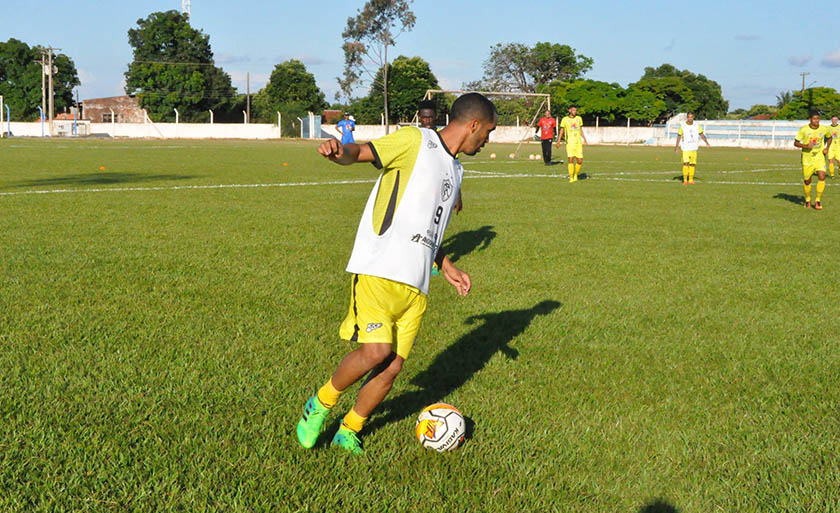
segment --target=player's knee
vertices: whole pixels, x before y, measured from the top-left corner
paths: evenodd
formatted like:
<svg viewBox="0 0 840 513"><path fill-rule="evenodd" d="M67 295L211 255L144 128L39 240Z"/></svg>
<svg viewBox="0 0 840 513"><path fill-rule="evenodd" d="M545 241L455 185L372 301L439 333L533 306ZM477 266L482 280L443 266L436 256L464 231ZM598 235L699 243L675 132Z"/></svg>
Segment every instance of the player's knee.
<svg viewBox="0 0 840 513"><path fill-rule="evenodd" d="M387 360L392 357L392 352L390 344L367 343L360 346L363 355L371 368L375 367L383 363Z"/></svg>
<svg viewBox="0 0 840 513"><path fill-rule="evenodd" d="M403 363L403 358L395 356L389 365L385 368L381 374L382 378L386 379L390 382L393 382L401 371Z"/></svg>

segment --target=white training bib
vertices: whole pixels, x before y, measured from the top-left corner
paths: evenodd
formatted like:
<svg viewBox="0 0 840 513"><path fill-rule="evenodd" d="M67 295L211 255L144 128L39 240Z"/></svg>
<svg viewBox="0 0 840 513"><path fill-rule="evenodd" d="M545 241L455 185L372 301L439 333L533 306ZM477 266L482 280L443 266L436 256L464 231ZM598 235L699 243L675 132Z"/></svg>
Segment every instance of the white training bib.
<svg viewBox="0 0 840 513"><path fill-rule="evenodd" d="M696 123L689 124L682 122L681 124L682 138L680 146L683 151L698 151L700 138L699 137L699 125Z"/></svg>
<svg viewBox="0 0 840 513"><path fill-rule="evenodd" d="M458 160L451 156L437 132L429 129L419 129L423 135L418 144L416 161L402 196L396 206L390 226L381 234L374 232L373 211L378 192L382 182L381 174L370 195L360 222L353 250L346 270L351 273L375 276L410 285L427 295L432 264L440 246L461 186L463 175L463 168ZM398 171L386 168L382 173ZM417 129L407 127L400 130Z"/></svg>

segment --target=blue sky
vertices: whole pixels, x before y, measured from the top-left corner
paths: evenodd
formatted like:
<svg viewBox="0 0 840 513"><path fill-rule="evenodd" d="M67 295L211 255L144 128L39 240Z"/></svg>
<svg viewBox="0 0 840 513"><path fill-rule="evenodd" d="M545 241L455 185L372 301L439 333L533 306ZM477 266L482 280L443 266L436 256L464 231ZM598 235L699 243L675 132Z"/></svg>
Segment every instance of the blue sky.
<svg viewBox="0 0 840 513"><path fill-rule="evenodd" d="M667 63L702 74L719 82L732 108L775 102L776 93L801 87L800 72L809 72L805 84L840 89L840 29L812 23L827 20L840 27L840 2L822 2L809 5L778 1L608 1L416 0L412 6L418 21L413 31L400 36L392 55L418 55L427 60L444 88L458 88L463 82L478 79L490 47L499 41L532 44L541 40L566 44L595 60L587 78L627 84L640 78L644 67ZM244 92L246 71L251 73L252 92L264 84L276 63L293 57L302 60L332 102L343 66L340 35L348 17L364 4L364 0L310 2L239 0L192 0L192 24L208 34L218 64L231 74L235 86ZM4 0L0 16L0 42L12 37L34 44L57 46L74 60L81 77L81 98L122 95L123 73L132 57L126 31L152 11L180 9L180 0L119 1L67 0Z"/></svg>

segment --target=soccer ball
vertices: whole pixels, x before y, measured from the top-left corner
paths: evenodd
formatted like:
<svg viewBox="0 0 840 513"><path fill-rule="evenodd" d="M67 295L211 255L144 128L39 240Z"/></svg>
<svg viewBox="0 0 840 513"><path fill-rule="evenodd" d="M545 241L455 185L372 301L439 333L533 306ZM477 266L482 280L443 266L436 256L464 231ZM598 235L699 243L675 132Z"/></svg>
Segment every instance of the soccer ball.
<svg viewBox="0 0 840 513"><path fill-rule="evenodd" d="M464 418L460 411L453 406L445 403L436 403L424 408L419 415L415 428L416 437L423 447L441 452L454 450L462 444L465 438L466 426Z"/></svg>
<svg viewBox="0 0 840 513"><path fill-rule="evenodd" d="M490 159L494 159L496 158L496 154L495 153L491 153L490 155Z"/></svg>
<svg viewBox="0 0 840 513"><path fill-rule="evenodd" d="M533 160L535 159L535 155L533 154L529 154L529 160Z"/></svg>
<svg viewBox="0 0 840 513"><path fill-rule="evenodd" d="M514 159L515 158L515 154L514 153L510 153L509 156L510 159Z"/></svg>

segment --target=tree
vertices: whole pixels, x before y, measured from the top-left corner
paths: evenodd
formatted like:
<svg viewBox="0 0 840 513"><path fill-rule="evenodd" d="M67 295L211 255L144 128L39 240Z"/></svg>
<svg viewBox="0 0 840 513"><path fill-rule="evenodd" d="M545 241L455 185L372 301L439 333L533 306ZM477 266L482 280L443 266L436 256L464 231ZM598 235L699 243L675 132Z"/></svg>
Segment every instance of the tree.
<svg viewBox="0 0 840 513"><path fill-rule="evenodd" d="M42 46L30 47L24 42L11 38L6 43L0 42L0 95L4 96L4 103L8 104L12 114L16 119L35 120L41 118L37 107L41 105L42 68L40 63ZM58 71L53 75L54 93L54 110L59 112L74 105L73 88L81 84L73 60L63 54L56 54L54 58L54 65Z"/></svg>
<svg viewBox="0 0 840 513"><path fill-rule="evenodd" d="M232 86L230 76L215 65L208 35L191 27L187 15L171 10L166 12L157 12L137 21L138 28L129 29L128 36L134 56L125 74L127 95L137 95L141 107L147 109L155 119L175 120L174 108L178 108L182 120L193 121L206 118L208 110L218 111L217 119L223 120L234 115L231 108L236 100L236 92Z"/></svg>
<svg viewBox="0 0 840 513"><path fill-rule="evenodd" d="M696 74L686 70L680 70L669 64L664 64L656 68L646 67L642 79L660 79L674 77L681 79L685 85L691 90L694 104L692 110L699 119L714 119L724 116L728 110L728 103L723 97L720 85L701 74Z"/></svg>
<svg viewBox="0 0 840 513"><path fill-rule="evenodd" d="M394 46L396 38L402 33L413 29L416 19L409 7L411 0L368 0L356 16L348 18L346 27L342 35L344 41L345 67L344 77L338 79L339 87L349 100L355 87L362 79L362 74L366 73L375 79L375 73L365 67L370 63L374 64L377 70L383 70L381 81L386 122L386 134L389 130L388 79L388 46Z"/></svg>
<svg viewBox="0 0 840 513"><path fill-rule="evenodd" d="M697 104L694 100L694 96L692 91L680 77L670 76L671 77L642 78L639 81L628 86L628 93L632 90L652 93L657 99L663 102L664 107L660 113L659 117L670 117L679 112L697 111ZM638 119L649 119L647 118L635 118ZM634 119L632 115L628 117Z"/></svg>
<svg viewBox="0 0 840 513"><path fill-rule="evenodd" d="M410 120L417 110L417 104L423 99L425 92L429 89L436 89L440 87L437 78L432 72L428 62L417 56L413 57L399 56L388 66L389 88L388 98L390 121ZM381 97L384 91L382 86L383 82L384 70L380 70L374 79L369 96L372 99Z"/></svg>
<svg viewBox="0 0 840 513"><path fill-rule="evenodd" d="M591 58L576 54L574 49L566 45L538 42L532 49L520 43L497 44L491 48L489 57L484 63L484 75L481 81L468 84L468 88L489 90L534 93L541 86L546 86L554 81L569 81L577 79L591 69L593 62Z"/></svg>
<svg viewBox="0 0 840 513"><path fill-rule="evenodd" d="M293 59L275 65L268 82L253 98L253 117L262 122L274 122L277 111L282 114L283 129L286 133L292 129L292 124L297 117L303 117L308 111L320 113L327 105L324 94L317 85L313 74L309 73L301 61Z"/></svg>
<svg viewBox="0 0 840 513"><path fill-rule="evenodd" d="M819 112L824 115L831 115L840 111L840 95L835 89L824 87L816 87L801 91L793 92L791 101L782 108L777 114L777 119L798 120L807 119L810 112L815 111Z"/></svg>
<svg viewBox="0 0 840 513"><path fill-rule="evenodd" d="M630 119L643 120L652 123L657 119L659 119L666 110L666 102L659 98L652 92L631 84L621 99L619 107L623 117Z"/></svg>
<svg viewBox="0 0 840 513"><path fill-rule="evenodd" d="M581 79L570 82L553 82L548 89L552 96L553 103L561 112L573 105L578 107L578 112L587 122L592 121L597 117L611 123L621 114L620 103L624 90L619 84L585 79Z"/></svg>
<svg viewBox="0 0 840 513"><path fill-rule="evenodd" d="M776 106L779 110L792 101L793 96L791 91L784 91L779 93L776 97Z"/></svg>

